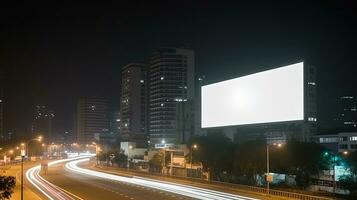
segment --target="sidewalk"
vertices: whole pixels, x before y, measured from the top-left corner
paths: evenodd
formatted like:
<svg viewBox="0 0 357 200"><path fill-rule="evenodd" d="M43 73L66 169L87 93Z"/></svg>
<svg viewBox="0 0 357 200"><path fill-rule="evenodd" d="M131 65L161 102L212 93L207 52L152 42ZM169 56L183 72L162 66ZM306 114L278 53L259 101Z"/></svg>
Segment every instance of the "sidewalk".
<svg viewBox="0 0 357 200"><path fill-rule="evenodd" d="M12 164L11 166L7 167L6 172L1 175L9 176L13 176L16 177L16 186L12 195L10 199L13 200L20 200L21 198L21 165L20 163L18 164ZM42 198L32 190L35 189L31 187L25 176L25 173L27 169L34 166L39 164L39 162L29 162L31 161L24 163L24 199L29 200L41 200Z"/></svg>

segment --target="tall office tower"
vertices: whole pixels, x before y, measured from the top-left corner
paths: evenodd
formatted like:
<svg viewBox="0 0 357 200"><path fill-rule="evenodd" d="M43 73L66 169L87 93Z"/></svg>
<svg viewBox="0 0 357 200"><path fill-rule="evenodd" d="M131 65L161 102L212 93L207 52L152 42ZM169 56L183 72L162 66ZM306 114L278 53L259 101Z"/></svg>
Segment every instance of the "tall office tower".
<svg viewBox="0 0 357 200"><path fill-rule="evenodd" d="M337 103L336 101L337 108L334 119L334 128L338 129L341 131L356 131L357 129L357 100L355 96L345 95L347 96L341 96L337 99Z"/></svg>
<svg viewBox="0 0 357 200"><path fill-rule="evenodd" d="M81 144L88 144L93 142L96 138L100 138L100 134L105 134L109 131L108 110L108 103L106 99L98 97L90 97L88 98L79 98L77 105L77 121L76 125L77 129L77 142Z"/></svg>
<svg viewBox="0 0 357 200"><path fill-rule="evenodd" d="M305 141L309 141L311 137L317 133L317 91L316 72L316 68L315 66L304 63L305 67L304 69L305 73L305 105L305 120L302 126L303 135L302 138Z"/></svg>
<svg viewBox="0 0 357 200"><path fill-rule="evenodd" d="M183 138L182 133L179 129L178 124L178 106L180 102L184 102L194 100L195 94L194 78L195 64L194 51L188 49L168 48L161 48L153 53L150 60L149 83L149 121L150 143L152 146L163 142L168 143L179 143L181 142L180 138Z"/></svg>
<svg viewBox="0 0 357 200"><path fill-rule="evenodd" d="M3 126L4 122L3 124L4 118L3 114L4 98L3 94L4 92L4 86L3 75L0 71L0 143L3 142L4 138L4 128Z"/></svg>
<svg viewBox="0 0 357 200"><path fill-rule="evenodd" d="M121 76L122 76L121 92L120 111L121 114L120 119L120 130L122 138L122 141L126 141L135 142L140 146L147 146L147 90L148 92L147 75L148 67L146 64L134 63L130 63L122 68Z"/></svg>
<svg viewBox="0 0 357 200"><path fill-rule="evenodd" d="M54 139L53 132L53 121L55 116L54 112L49 110L47 106L39 105L38 104L35 108L32 125L32 134L35 135L39 135L43 136L45 140L49 142L53 140Z"/></svg>
<svg viewBox="0 0 357 200"><path fill-rule="evenodd" d="M121 120L120 118L121 114L120 116L120 111L113 111L115 112L111 112L110 117L110 132L117 136L120 136L120 124Z"/></svg>

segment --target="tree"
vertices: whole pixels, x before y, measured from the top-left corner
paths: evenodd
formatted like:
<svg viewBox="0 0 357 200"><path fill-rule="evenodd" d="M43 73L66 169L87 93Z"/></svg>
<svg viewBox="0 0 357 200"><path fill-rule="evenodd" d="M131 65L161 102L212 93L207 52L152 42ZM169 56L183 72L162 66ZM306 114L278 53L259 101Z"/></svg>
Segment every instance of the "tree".
<svg viewBox="0 0 357 200"><path fill-rule="evenodd" d="M161 171L163 163L163 153L164 152L160 151L156 153L149 162L149 166L151 171L153 171L157 172Z"/></svg>
<svg viewBox="0 0 357 200"><path fill-rule="evenodd" d="M350 154L345 157L348 165L350 167L353 174L357 175L357 151L353 151L355 152L350 152Z"/></svg>
<svg viewBox="0 0 357 200"><path fill-rule="evenodd" d="M349 175L351 176L344 176L340 177L339 182L341 187L345 189L348 189L350 192L350 196L355 197L357 197L357 182L356 177L355 179L353 175Z"/></svg>
<svg viewBox="0 0 357 200"><path fill-rule="evenodd" d="M253 184L253 185L257 184L257 175L262 175L266 170L266 144L264 140L257 140L253 141L249 141L236 145L234 164L233 165L235 175L240 176L246 177L248 184Z"/></svg>
<svg viewBox="0 0 357 200"><path fill-rule="evenodd" d="M118 165L120 167L125 167L127 164L128 158L127 154L126 156L122 151L118 152L112 152L111 154L113 157L111 161L113 165L113 163L114 163Z"/></svg>
<svg viewBox="0 0 357 200"><path fill-rule="evenodd" d="M232 141L227 137L220 132L209 133L207 136L200 136L193 138L189 144L190 146L194 144L198 144L198 150L193 154L194 160L198 160L202 162L204 169L210 172L212 178L216 180L220 180L223 178L222 175L227 174L231 174L232 170L234 149L234 145Z"/></svg>
<svg viewBox="0 0 357 200"><path fill-rule="evenodd" d="M15 177L11 176L0 176L0 198L1 200L10 199L11 195L16 184L16 180Z"/></svg>

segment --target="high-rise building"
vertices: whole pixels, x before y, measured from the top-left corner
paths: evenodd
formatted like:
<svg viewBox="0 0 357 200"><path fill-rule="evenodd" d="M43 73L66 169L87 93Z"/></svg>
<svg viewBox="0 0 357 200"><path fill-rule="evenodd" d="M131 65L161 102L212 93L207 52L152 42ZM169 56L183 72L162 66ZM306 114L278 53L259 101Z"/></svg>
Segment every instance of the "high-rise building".
<svg viewBox="0 0 357 200"><path fill-rule="evenodd" d="M53 122L55 115L53 111L49 110L47 106L41 105L37 105L35 108L32 125L32 134L35 135L42 135L46 141L51 141L54 139L53 132Z"/></svg>
<svg viewBox="0 0 357 200"><path fill-rule="evenodd" d="M177 136L177 143L183 144L188 142L188 141L195 132L195 126L196 128L195 120L196 112L195 107L196 109L195 101L193 100L189 100L185 101L178 101L177 104L176 126Z"/></svg>
<svg viewBox="0 0 357 200"><path fill-rule="evenodd" d="M316 135L317 131L317 94L316 67L315 66L304 63L305 89L304 88L305 96L305 103L304 101L305 107L305 119L302 125L302 134L303 132L302 139L303 141L307 141L310 140L311 136Z"/></svg>
<svg viewBox="0 0 357 200"><path fill-rule="evenodd" d="M146 64L134 63L130 63L122 68L121 76L122 80L121 89L120 112L121 113L120 120L120 129L122 140L125 141L136 142L140 146L147 146L147 102L148 84L147 77L148 67Z"/></svg>
<svg viewBox="0 0 357 200"><path fill-rule="evenodd" d="M82 144L86 144L91 143L96 139L94 138L99 138L100 134L105 134L109 131L108 110L108 103L106 99L98 97L91 97L87 98L79 98L77 105L77 121L76 125L77 131L77 142Z"/></svg>
<svg viewBox="0 0 357 200"><path fill-rule="evenodd" d="M161 48L153 53L150 60L149 81L149 121L150 143L152 145L158 144L164 141L167 143L180 143L182 131L178 131L179 129L177 120L178 118L178 106L180 102L185 102L194 99L195 95L194 77L195 65L194 51L188 49L170 48Z"/></svg>
<svg viewBox="0 0 357 200"><path fill-rule="evenodd" d="M4 103L4 84L3 75L0 71L0 143L3 142L4 138L4 125L3 121L4 121L3 111L4 107L3 109Z"/></svg>
<svg viewBox="0 0 357 200"><path fill-rule="evenodd" d="M336 105L337 108L334 119L334 127L343 131L356 131L357 129L357 100L355 96L345 95L347 96L340 96L337 100Z"/></svg>

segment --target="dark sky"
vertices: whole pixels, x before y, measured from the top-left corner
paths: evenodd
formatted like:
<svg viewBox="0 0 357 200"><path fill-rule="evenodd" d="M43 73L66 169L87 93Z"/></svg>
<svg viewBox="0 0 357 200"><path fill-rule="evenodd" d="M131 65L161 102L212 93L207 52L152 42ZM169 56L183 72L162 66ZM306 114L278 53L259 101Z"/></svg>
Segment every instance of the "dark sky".
<svg viewBox="0 0 357 200"><path fill-rule="evenodd" d="M72 128L72 114L75 110L76 100L79 96L87 95L108 96L116 109L119 95L120 68L129 62L147 61L151 51L161 46L180 47L190 47L196 51L196 74L205 74L211 82L239 76L302 59L314 64L318 70L318 106L321 119L326 117L333 98L339 95L348 94L356 95L357 31L356 10L351 1L325 1L238 1L234 4L221 1L167 1L171 3L141 1L131 4L120 1L107 1L107 3L76 3L71 2L41 3L28 2L1 6L0 15L1 28L0 37L0 66L5 78L5 118L6 131L13 131L18 134L26 134L26 129L30 123L33 106L37 104L47 104L56 114L56 131L61 132Z"/></svg>

